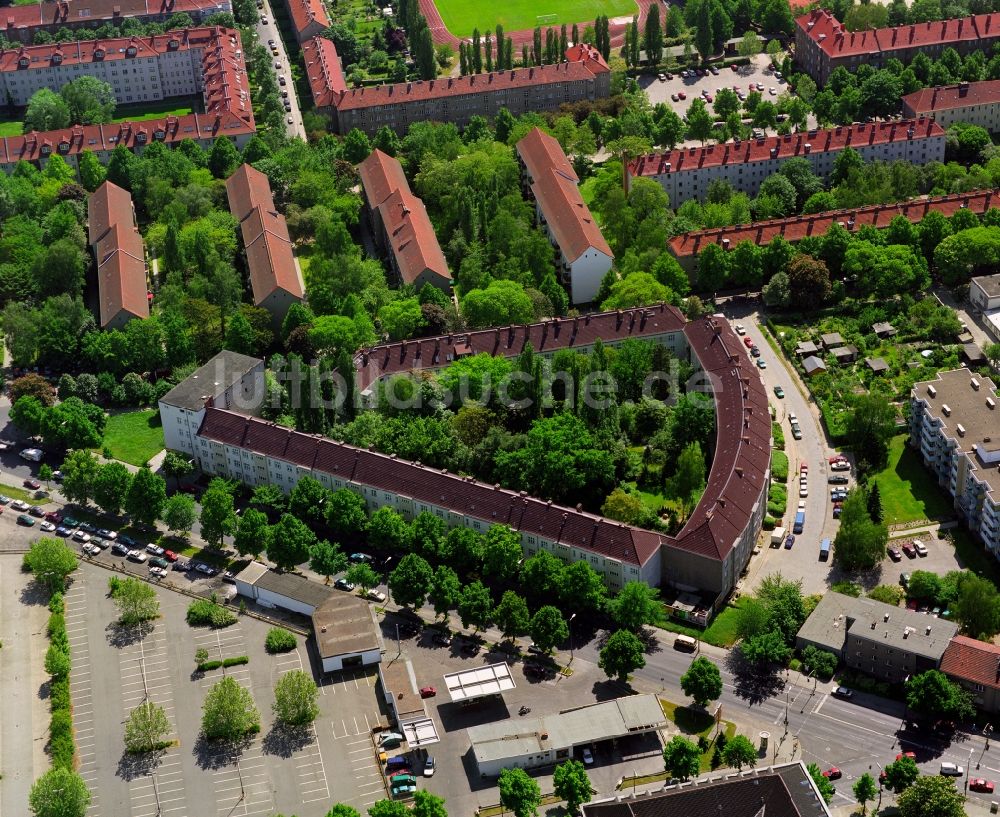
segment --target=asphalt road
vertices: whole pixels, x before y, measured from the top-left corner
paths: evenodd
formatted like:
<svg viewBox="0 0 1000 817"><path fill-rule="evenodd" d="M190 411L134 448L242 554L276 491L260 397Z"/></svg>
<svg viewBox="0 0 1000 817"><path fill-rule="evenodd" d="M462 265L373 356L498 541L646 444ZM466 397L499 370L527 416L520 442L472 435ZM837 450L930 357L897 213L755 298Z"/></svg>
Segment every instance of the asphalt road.
<svg viewBox="0 0 1000 817"><path fill-rule="evenodd" d="M287 91L288 95L287 99L291 104L291 111L286 113L286 132L289 137L297 136L305 140L306 134L302 121L302 116L293 81L289 57L277 26L268 0L264 0L264 6L259 12L256 30L262 46L268 49L268 40L274 40L279 55L273 57L272 68L275 62L281 65L280 69L274 68L276 77L279 81L279 91ZM286 85L280 86L280 77L285 77ZM267 24L262 24L262 18L266 18ZM287 123L288 116L292 119L291 124Z"/></svg>

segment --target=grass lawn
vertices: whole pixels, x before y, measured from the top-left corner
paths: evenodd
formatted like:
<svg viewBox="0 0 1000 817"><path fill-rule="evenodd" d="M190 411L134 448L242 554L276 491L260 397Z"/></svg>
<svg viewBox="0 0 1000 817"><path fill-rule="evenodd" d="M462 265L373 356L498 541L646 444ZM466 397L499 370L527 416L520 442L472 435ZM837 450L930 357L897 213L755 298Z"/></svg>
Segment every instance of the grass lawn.
<svg viewBox="0 0 1000 817"><path fill-rule="evenodd" d="M33 505L45 505L49 500L42 500L34 498L34 492L25 489L4 484L0 484L0 494L6 495L12 499L18 499L29 503ZM45 485L43 482L43 490Z"/></svg>
<svg viewBox="0 0 1000 817"><path fill-rule="evenodd" d="M638 12L634 0L542 0L509 0L500 6L486 7L469 0L434 0L447 28L455 35L462 38L471 36L473 28L479 28L481 32L492 31L499 22L507 32L581 22L588 22L603 14L611 18L626 16L630 18Z"/></svg>
<svg viewBox="0 0 1000 817"><path fill-rule="evenodd" d="M158 411L154 409L150 409L113 415L108 418L104 438L104 446L108 448L114 458L136 466L142 466L164 448L164 438Z"/></svg>
<svg viewBox="0 0 1000 817"><path fill-rule="evenodd" d="M923 465L918 454L905 445L906 435L898 435L891 441L888 467L876 476L881 496L885 522L890 525L951 515L953 511L951 504L944 493L936 484L931 474Z"/></svg>
<svg viewBox="0 0 1000 817"><path fill-rule="evenodd" d="M675 620L669 620L660 627L667 631L688 635L718 647L729 647L737 641L736 631L739 600L720 611L705 630L686 626Z"/></svg>
<svg viewBox="0 0 1000 817"><path fill-rule="evenodd" d="M8 121L0 123L0 137L9 137L22 135L23 129L23 121Z"/></svg>
<svg viewBox="0 0 1000 817"><path fill-rule="evenodd" d="M192 105L178 104L184 101L174 98L155 102L146 102L133 104L117 105L115 112L114 123L129 121L139 121L162 118L168 116L182 116L194 112Z"/></svg>

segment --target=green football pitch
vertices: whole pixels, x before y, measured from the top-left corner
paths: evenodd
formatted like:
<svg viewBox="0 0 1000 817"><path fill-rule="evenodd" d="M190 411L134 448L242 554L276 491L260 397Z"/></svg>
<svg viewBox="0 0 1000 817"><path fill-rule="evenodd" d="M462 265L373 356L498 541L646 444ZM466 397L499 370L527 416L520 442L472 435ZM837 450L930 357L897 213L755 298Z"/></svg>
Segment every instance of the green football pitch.
<svg viewBox="0 0 1000 817"><path fill-rule="evenodd" d="M566 24L590 22L600 15L606 15L610 18L621 17L630 17L639 12L635 0L508 0L496 6L484 4L479 0L433 0L449 32L460 38L468 38L474 28L479 28L480 32L493 31L497 24L501 24L507 32Z"/></svg>

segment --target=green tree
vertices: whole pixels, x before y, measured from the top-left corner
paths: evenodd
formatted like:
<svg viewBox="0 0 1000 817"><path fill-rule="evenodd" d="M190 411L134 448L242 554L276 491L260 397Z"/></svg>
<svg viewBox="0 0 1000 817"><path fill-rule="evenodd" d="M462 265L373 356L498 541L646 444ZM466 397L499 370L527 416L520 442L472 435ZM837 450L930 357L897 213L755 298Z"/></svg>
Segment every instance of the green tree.
<svg viewBox="0 0 1000 817"><path fill-rule="evenodd" d="M159 616L159 601L155 590L146 582L131 577L127 577L118 581L112 593L114 602L119 614L118 623L124 626L131 626L155 619Z"/></svg>
<svg viewBox="0 0 1000 817"><path fill-rule="evenodd" d="M714 125L714 120L703 99L695 97L690 104L686 114L687 128L687 134L688 138L699 140L703 145L711 136Z"/></svg>
<svg viewBox="0 0 1000 817"><path fill-rule="evenodd" d="M877 524L882 524L884 517L883 507L878 483L875 480L872 484L867 497L867 506L868 514L872 521Z"/></svg>
<svg viewBox="0 0 1000 817"><path fill-rule="evenodd" d="M492 620L492 601L489 590L479 580L467 585L463 589L457 607L463 628L473 627L476 631L488 627Z"/></svg>
<svg viewBox="0 0 1000 817"><path fill-rule="evenodd" d="M221 547L224 537L232 534L236 531L237 519L235 512L233 488L225 479L213 478L201 498L201 508L200 519L201 535L211 547Z"/></svg>
<svg viewBox="0 0 1000 817"><path fill-rule="evenodd" d="M897 760L884 766L885 786L897 794L901 793L912 785L917 779L919 775L919 770L913 758L904 756Z"/></svg>
<svg viewBox="0 0 1000 817"><path fill-rule="evenodd" d="M494 525L488 531L485 538L484 563L484 570L486 574L498 581L511 581L517 577L523 555L519 534L504 525Z"/></svg>
<svg viewBox="0 0 1000 817"><path fill-rule="evenodd" d="M512 639L527 633L530 625L530 613L525 599L516 592L508 590L504 592L503 596L494 611L494 622L501 632L505 639Z"/></svg>
<svg viewBox="0 0 1000 817"><path fill-rule="evenodd" d="M29 795L29 809L34 817L85 817L91 801L91 794L85 782L80 775L66 768L57 767L48 771L33 783Z"/></svg>
<svg viewBox="0 0 1000 817"><path fill-rule="evenodd" d="M379 584L379 577L372 567L366 563L363 562L352 565L347 571L344 578L350 583L358 586L366 593Z"/></svg>
<svg viewBox="0 0 1000 817"><path fill-rule="evenodd" d="M973 575L967 575L960 580L958 587L958 599L951 605L955 618L961 626L962 632L974 638L990 641L1000 630L1000 594L990 580Z"/></svg>
<svg viewBox="0 0 1000 817"><path fill-rule="evenodd" d="M535 817L541 801L541 793L537 782L522 769L518 768L507 768L500 772L498 783L501 803L507 809L513 812L515 817Z"/></svg>
<svg viewBox="0 0 1000 817"><path fill-rule="evenodd" d="M327 540L316 541L310 552L310 569L325 577L325 583L329 584L330 577L336 573L347 570L348 560L339 547Z"/></svg>
<svg viewBox="0 0 1000 817"><path fill-rule="evenodd" d="M875 780L871 774L864 772L855 782L852 790L855 797L862 809L862 817L865 817L867 802L874 800L878 792L878 788Z"/></svg>
<svg viewBox="0 0 1000 817"><path fill-rule="evenodd" d="M656 589L643 582L629 581L622 589L608 604L608 611L612 619L618 627L637 633L644 625L659 623L663 618L663 609Z"/></svg>
<svg viewBox="0 0 1000 817"><path fill-rule="evenodd" d="M692 777L697 776L700 770L701 751L696 743L681 735L675 735L666 745L663 750L663 756L665 769L672 778L678 778L685 781Z"/></svg>
<svg viewBox="0 0 1000 817"><path fill-rule="evenodd" d="M209 153L208 167L215 179L226 179L235 171L240 161L240 156L234 144L228 139L216 139Z"/></svg>
<svg viewBox="0 0 1000 817"><path fill-rule="evenodd" d="M461 302L461 311L470 328L482 328L514 324L529 323L534 319L534 309L530 298L519 283L509 280L493 280L485 289L473 289L467 292Z"/></svg>
<svg viewBox="0 0 1000 817"><path fill-rule="evenodd" d="M323 486L319 481L311 477L303 476L292 490L289 496L289 512L314 530L320 529L325 521L326 513L325 506L331 492Z"/></svg>
<svg viewBox="0 0 1000 817"><path fill-rule="evenodd" d="M607 598L607 589L600 575L585 561L577 561L565 567L560 576L559 598L561 609L586 613L593 613L603 609Z"/></svg>
<svg viewBox="0 0 1000 817"><path fill-rule="evenodd" d="M275 685L273 711L277 721L290 726L303 726L315 720L319 713L318 700L318 688L310 673L296 669L285 673Z"/></svg>
<svg viewBox="0 0 1000 817"><path fill-rule="evenodd" d="M339 489L326 498L326 522L334 537L342 542L361 535L368 529L368 518L364 498L353 491L346 489Z"/></svg>
<svg viewBox="0 0 1000 817"><path fill-rule="evenodd" d="M569 634L568 626L559 609L551 605L547 605L540 608L532 617L529 623L529 632L534 644L545 652L549 652L568 638Z"/></svg>
<svg viewBox="0 0 1000 817"><path fill-rule="evenodd" d="M67 128L71 123L71 115L69 107L61 96L50 89L44 88L35 92L29 100L24 116L23 129L26 134L35 131L42 132Z"/></svg>
<svg viewBox="0 0 1000 817"><path fill-rule="evenodd" d="M439 797L426 790L419 790L413 794L413 805L410 811L411 817L449 817L445 808L445 802L444 798Z"/></svg>
<svg viewBox="0 0 1000 817"><path fill-rule="evenodd" d="M349 805L337 803L327 813L324 817L361 817L358 811Z"/></svg>
<svg viewBox="0 0 1000 817"><path fill-rule="evenodd" d="M695 506L697 499L705 485L706 477L706 463L699 442L695 441L686 446L681 452L677 460L675 472L667 481L667 492L669 496L678 500L685 515Z"/></svg>
<svg viewBox="0 0 1000 817"><path fill-rule="evenodd" d="M880 471L886 467L888 460L889 445L896 429L896 411L884 395L872 393L856 396L847 422L846 437L851 448L856 454L856 462L859 476L866 476Z"/></svg>
<svg viewBox="0 0 1000 817"><path fill-rule="evenodd" d="M93 487L97 478L100 467L96 457L89 451L71 451L65 459L61 467L63 474L62 493L70 501L85 505L93 494Z"/></svg>
<svg viewBox="0 0 1000 817"><path fill-rule="evenodd" d="M103 166L92 151L86 150L79 155L79 170L81 185L89 192L94 192L104 181L106 177L106 172Z"/></svg>
<svg viewBox="0 0 1000 817"><path fill-rule="evenodd" d="M906 683L906 701L909 708L915 712L934 718L948 718L958 720L974 717L975 711L970 694L957 684L949 680L944 674L937 670L929 670L912 677Z"/></svg>
<svg viewBox="0 0 1000 817"><path fill-rule="evenodd" d="M760 53L763 49L763 42L759 36L753 30L747 30L744 34L740 42L737 47L738 53L743 57L752 57Z"/></svg>
<svg viewBox="0 0 1000 817"><path fill-rule="evenodd" d="M111 85L93 76L84 75L77 78L63 85L59 92L69 109L71 122L85 125L109 123L114 115L116 102Z"/></svg>
<svg viewBox="0 0 1000 817"><path fill-rule="evenodd" d="M807 771L814 782L818 790L826 803L830 802L835 793L835 788L828 778L824 776L818 764L814 763L807 764Z"/></svg>
<svg viewBox="0 0 1000 817"><path fill-rule="evenodd" d="M696 706L705 707L710 701L718 699L721 695L723 687L720 671L715 663L704 655L694 659L689 667L680 678L681 687L685 694L692 699Z"/></svg>
<svg viewBox="0 0 1000 817"><path fill-rule="evenodd" d="M809 672L824 680L832 677L839 660L835 654L818 648L813 645L808 645L802 652L802 664Z"/></svg>
<svg viewBox="0 0 1000 817"><path fill-rule="evenodd" d="M151 752L163 747L172 730L164 708L149 699L141 703L132 710L126 720L124 732L124 743L127 751L131 753L140 753Z"/></svg>
<svg viewBox="0 0 1000 817"><path fill-rule="evenodd" d="M565 801L568 810L572 813L578 812L580 804L590 802L592 795L591 784L584 765L578 761L572 760L566 760L555 768L553 775L553 790L557 797Z"/></svg>
<svg viewBox="0 0 1000 817"><path fill-rule="evenodd" d="M251 507L245 510L239 519L234 539L234 546L238 553L244 556L257 556L268 549L270 532L267 515L263 512Z"/></svg>
<svg viewBox="0 0 1000 817"><path fill-rule="evenodd" d="M258 732L260 728L260 716L250 692L242 686L231 676L226 676L210 688L203 704L202 721L202 733L209 740L236 741L249 734Z"/></svg>
<svg viewBox="0 0 1000 817"><path fill-rule="evenodd" d="M647 60L650 65L656 65L662 60L664 40L661 26L659 5L654 3L649 9L645 23L645 47Z"/></svg>
<svg viewBox="0 0 1000 817"><path fill-rule="evenodd" d="M125 497L124 508L134 522L151 527L160 516L166 499L166 489L164 480L145 466L134 474Z"/></svg>
<svg viewBox="0 0 1000 817"><path fill-rule="evenodd" d="M759 665L782 664L789 658L791 652L780 632L773 630L769 630L741 642L740 649L743 656L749 661Z"/></svg>
<svg viewBox="0 0 1000 817"><path fill-rule="evenodd" d="M645 666L644 646L641 640L632 632L628 630L618 630L609 637L605 645L600 651L599 666L609 678L616 678L620 682L625 683L630 673Z"/></svg>
<svg viewBox="0 0 1000 817"><path fill-rule="evenodd" d="M390 800L379 800L367 809L369 817L409 817L410 811L403 802Z"/></svg>
<svg viewBox="0 0 1000 817"><path fill-rule="evenodd" d="M63 678L69 675L71 668L71 661L69 653L64 649L52 643L47 650L44 663L44 670L51 676L56 679Z"/></svg>
<svg viewBox="0 0 1000 817"><path fill-rule="evenodd" d="M43 537L32 543L24 558L24 563L32 573L35 580L47 586L51 592L63 591L66 577L77 569L78 561L75 553L63 540L51 537Z"/></svg>
<svg viewBox="0 0 1000 817"><path fill-rule="evenodd" d="M650 305L673 300L674 296L670 289L660 282L652 274L641 272L634 272L612 284L609 297L602 302L601 309L606 311Z"/></svg>
<svg viewBox="0 0 1000 817"><path fill-rule="evenodd" d="M163 521L169 530L179 535L186 536L193 526L196 518L195 500L190 495L183 493L178 493L169 497L164 504L162 515Z"/></svg>
<svg viewBox="0 0 1000 817"><path fill-rule="evenodd" d="M389 576L388 583L389 588L396 603L404 607L416 608L422 606L425 601L433 583L433 568L424 558L411 552L403 557Z"/></svg>
<svg viewBox="0 0 1000 817"><path fill-rule="evenodd" d="M897 803L901 817L965 817L963 794L957 790L951 778L938 776L921 776L899 796Z"/></svg>
<svg viewBox="0 0 1000 817"><path fill-rule="evenodd" d="M121 511L132 480L132 475L122 462L109 462L100 466L93 483L92 493L95 503L108 515L115 516Z"/></svg>
<svg viewBox="0 0 1000 817"><path fill-rule="evenodd" d="M387 506L383 506L374 512L369 519L368 531L369 541L375 548L385 551L402 551L409 550L412 540L412 532L410 527L397 511Z"/></svg>
<svg viewBox="0 0 1000 817"><path fill-rule="evenodd" d="M874 523L869 516L865 494L862 489L856 487L849 491L843 505L838 532L834 541L834 560L847 570L869 569L880 563L885 557L888 538L887 526Z"/></svg>
<svg viewBox="0 0 1000 817"><path fill-rule="evenodd" d="M728 766L741 770L745 766L754 767L758 759L758 754L756 749L749 739L742 735L737 735L728 740L722 752L723 761Z"/></svg>
<svg viewBox="0 0 1000 817"><path fill-rule="evenodd" d="M272 529L269 534L267 555L279 570L290 570L309 559L311 551L316 542L316 536L303 522L287 512Z"/></svg>
<svg viewBox="0 0 1000 817"><path fill-rule="evenodd" d="M462 596L462 587L458 576L454 569L446 565L439 565L435 570L427 600L431 603L437 617L446 617L449 611L458 605Z"/></svg>

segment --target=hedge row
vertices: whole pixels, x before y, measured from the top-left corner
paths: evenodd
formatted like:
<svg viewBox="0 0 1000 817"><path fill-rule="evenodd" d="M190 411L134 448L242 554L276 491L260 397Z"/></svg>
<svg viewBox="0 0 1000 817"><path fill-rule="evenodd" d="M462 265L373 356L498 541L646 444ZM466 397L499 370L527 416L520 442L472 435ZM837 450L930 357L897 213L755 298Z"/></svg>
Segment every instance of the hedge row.
<svg viewBox="0 0 1000 817"><path fill-rule="evenodd" d="M68 675L53 677L50 682L50 735L48 747L53 767L73 770L75 749L73 735L70 693L70 680ZM64 600L61 593L55 592L49 602L50 615L47 627L47 633L52 647L65 653L68 658L70 650L64 612Z"/></svg>
<svg viewBox="0 0 1000 817"><path fill-rule="evenodd" d="M784 433L779 422L772 422L772 435L774 442L774 447L782 451L785 447L785 440Z"/></svg>
<svg viewBox="0 0 1000 817"><path fill-rule="evenodd" d="M221 660L211 660L200 663L197 666L198 671L205 672L224 667L228 667L249 664L249 657L244 655L226 658Z"/></svg>
<svg viewBox="0 0 1000 817"><path fill-rule="evenodd" d="M783 451L774 450L772 452L771 463L772 477L776 480L782 483L787 482L789 470L789 462L788 457Z"/></svg>

